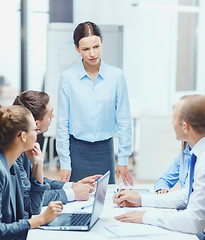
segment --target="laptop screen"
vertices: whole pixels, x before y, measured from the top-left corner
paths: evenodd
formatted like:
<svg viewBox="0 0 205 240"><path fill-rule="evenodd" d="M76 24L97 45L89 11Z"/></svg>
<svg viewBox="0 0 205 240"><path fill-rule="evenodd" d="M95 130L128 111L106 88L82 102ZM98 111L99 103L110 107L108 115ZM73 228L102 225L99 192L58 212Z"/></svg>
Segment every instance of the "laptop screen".
<svg viewBox="0 0 205 240"><path fill-rule="evenodd" d="M110 171L109 171L98 181L96 190L94 203L93 208L92 215L90 223L90 227L97 221L99 217L102 212L105 199L106 192L108 184L110 173Z"/></svg>

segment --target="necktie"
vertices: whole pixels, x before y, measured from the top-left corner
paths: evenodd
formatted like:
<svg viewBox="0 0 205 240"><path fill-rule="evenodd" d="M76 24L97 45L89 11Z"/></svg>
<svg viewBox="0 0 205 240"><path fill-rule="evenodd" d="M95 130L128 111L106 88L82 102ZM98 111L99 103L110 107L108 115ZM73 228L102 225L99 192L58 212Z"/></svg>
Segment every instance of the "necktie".
<svg viewBox="0 0 205 240"><path fill-rule="evenodd" d="M194 177L194 171L196 160L197 159L196 155L192 154L191 158L190 167L190 178L189 187L188 200L187 204L188 204L190 196L190 194L191 194L193 190L192 188Z"/></svg>

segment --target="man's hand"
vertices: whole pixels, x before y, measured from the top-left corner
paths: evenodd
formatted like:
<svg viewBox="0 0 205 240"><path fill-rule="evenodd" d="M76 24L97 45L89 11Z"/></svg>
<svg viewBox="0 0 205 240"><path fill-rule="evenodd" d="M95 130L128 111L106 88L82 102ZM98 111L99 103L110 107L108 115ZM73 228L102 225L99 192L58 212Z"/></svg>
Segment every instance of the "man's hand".
<svg viewBox="0 0 205 240"><path fill-rule="evenodd" d="M145 212L141 211L137 211L139 212L132 212L126 213L122 215L115 217L116 220L118 220L122 222L128 222L141 224L143 223L142 220Z"/></svg>
<svg viewBox="0 0 205 240"><path fill-rule="evenodd" d="M138 193L131 190L124 190L120 192L117 199L116 200L117 194L117 193L113 195L113 202L119 206L122 207L140 207L141 205L141 197Z"/></svg>
<svg viewBox="0 0 205 240"><path fill-rule="evenodd" d="M70 179L71 174L71 170L60 170L60 174L59 175L58 180L68 182Z"/></svg>
<svg viewBox="0 0 205 240"><path fill-rule="evenodd" d="M133 179L128 170L127 166L117 165L116 173L116 177L119 178L121 176L123 181L126 186L128 185L127 182L131 185L133 186Z"/></svg>
<svg viewBox="0 0 205 240"><path fill-rule="evenodd" d="M161 189L155 192L158 194L164 194L170 192L166 189Z"/></svg>
<svg viewBox="0 0 205 240"><path fill-rule="evenodd" d="M90 185L95 186L97 182L98 181L95 181L98 177L102 177L102 175L98 174L100 175L95 175L87 177L84 178L78 181L77 183L82 183L87 184L85 183L90 184L92 184Z"/></svg>
<svg viewBox="0 0 205 240"><path fill-rule="evenodd" d="M75 200L83 201L84 200L88 200L90 192L94 191L93 190L93 187L89 184L88 183L86 184L78 182L77 183L73 183L72 188L75 194Z"/></svg>

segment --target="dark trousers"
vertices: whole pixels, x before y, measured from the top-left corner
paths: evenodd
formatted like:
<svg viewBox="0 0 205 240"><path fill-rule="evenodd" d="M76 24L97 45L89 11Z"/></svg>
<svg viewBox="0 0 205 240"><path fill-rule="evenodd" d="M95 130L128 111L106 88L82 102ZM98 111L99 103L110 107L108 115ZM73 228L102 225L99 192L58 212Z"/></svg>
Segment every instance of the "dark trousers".
<svg viewBox="0 0 205 240"><path fill-rule="evenodd" d="M75 182L85 177L97 174L105 174L110 169L110 176L109 183L114 185L115 181L115 167L114 156L113 137L107 140L94 142L94 143L76 139L70 134L70 146L71 166L72 168L70 181Z"/></svg>

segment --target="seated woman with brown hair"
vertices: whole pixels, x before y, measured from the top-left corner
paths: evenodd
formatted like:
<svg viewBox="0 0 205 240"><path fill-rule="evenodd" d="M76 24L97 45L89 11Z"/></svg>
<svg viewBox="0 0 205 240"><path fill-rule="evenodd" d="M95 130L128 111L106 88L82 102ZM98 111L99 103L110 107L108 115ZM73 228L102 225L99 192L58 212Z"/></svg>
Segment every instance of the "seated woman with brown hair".
<svg viewBox="0 0 205 240"><path fill-rule="evenodd" d="M19 155L23 152L25 152L36 161L39 161L37 155L38 148L35 142L37 134L36 124L32 115L27 108L19 106L14 106L7 108L0 108L0 239L26 239L28 230L48 223L61 214L62 208L62 202L51 202L46 210L43 214L30 219L25 218L24 211L28 211L30 215L35 214L39 214L42 204L42 200L44 192L48 187L47 184L43 184L43 163L38 165L33 174L31 182L31 187L29 191L24 189L22 183L18 167L15 162Z"/></svg>

